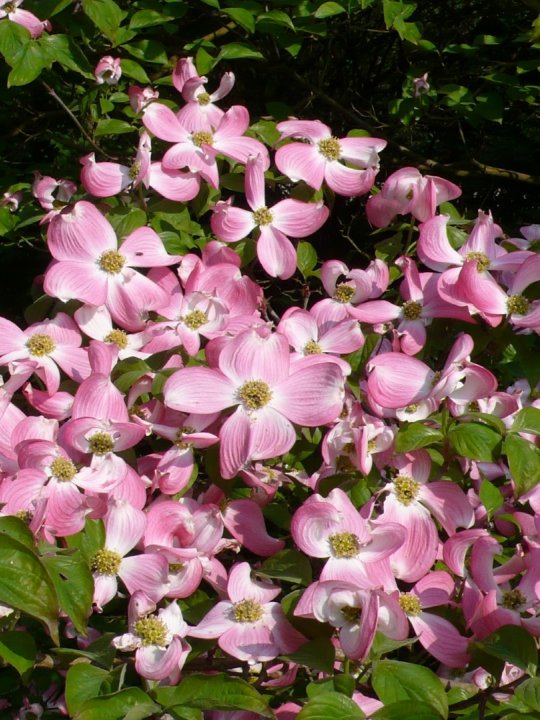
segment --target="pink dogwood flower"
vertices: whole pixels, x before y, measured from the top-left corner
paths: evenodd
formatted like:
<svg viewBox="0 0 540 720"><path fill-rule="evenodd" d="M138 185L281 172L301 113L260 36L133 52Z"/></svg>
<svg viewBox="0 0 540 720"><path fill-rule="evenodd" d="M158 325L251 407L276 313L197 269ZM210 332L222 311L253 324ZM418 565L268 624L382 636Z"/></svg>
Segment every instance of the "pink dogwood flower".
<svg viewBox="0 0 540 720"><path fill-rule="evenodd" d="M109 85L114 85L120 80L122 73L121 62L120 58L116 58L107 55L102 57L97 64L95 68L94 73L96 79L96 83L100 85L105 83Z"/></svg>
<svg viewBox="0 0 540 720"><path fill-rule="evenodd" d="M210 130L217 127L225 112L213 104L230 93L234 85L235 77L232 72L226 72L222 77L218 89L212 93L208 93L205 89L207 78L203 76L199 76L191 57L179 59L174 69L172 76L173 85L181 94L186 103L178 112L177 116L181 123L191 132Z"/></svg>
<svg viewBox="0 0 540 720"><path fill-rule="evenodd" d="M218 638L219 647L225 652L240 660L250 663L269 661L281 654L285 654L296 651L306 640L287 620L279 603L273 601L281 591L279 587L267 581L255 580L251 577L251 569L247 561L234 565L231 569L227 586L228 599L220 601L203 619L199 624L187 632L191 636L206 639Z"/></svg>
<svg viewBox="0 0 540 720"><path fill-rule="evenodd" d="M36 39L46 30L50 32L52 28L51 24L48 20L42 21L32 13L19 7L24 0L0 0L0 19L7 18L9 21L14 22L24 27L29 31L32 38Z"/></svg>
<svg viewBox="0 0 540 720"><path fill-rule="evenodd" d="M333 136L330 128L318 120L312 121L288 120L278 124L277 128L281 133L281 138L299 138L306 141L301 143L294 142L281 147L276 151L275 161L279 170L294 181L303 180L317 191L321 188L324 180L335 193L349 197L363 194L369 191L373 185L379 166L379 158L378 153L386 147L386 141L378 138L362 137L348 137L339 139Z"/></svg>
<svg viewBox="0 0 540 720"><path fill-rule="evenodd" d="M230 479L250 461L266 459L283 454L293 446L297 436L292 423L312 427L327 423L335 419L341 410L343 401L343 376L340 368L332 362L312 364L308 357L291 363L287 340L281 335L272 333L264 326L241 333L224 345L217 360L217 367L191 367L180 370L167 380L163 390L166 405L181 412L210 414L236 406L235 412L226 419L220 431L220 463L223 476Z"/></svg>
<svg viewBox="0 0 540 720"><path fill-rule="evenodd" d="M307 203L289 198L278 202L269 209L266 205L264 186L264 163L261 155L249 157L246 162L245 185L246 198L252 212L233 206L230 201L220 201L214 206L211 221L212 230L218 238L227 242L235 242L246 237L254 230L258 229L257 248L257 255L265 271L271 276L286 279L293 275L296 267L296 251L288 237L299 238L311 235L321 227L328 217L330 211L321 203Z"/></svg>

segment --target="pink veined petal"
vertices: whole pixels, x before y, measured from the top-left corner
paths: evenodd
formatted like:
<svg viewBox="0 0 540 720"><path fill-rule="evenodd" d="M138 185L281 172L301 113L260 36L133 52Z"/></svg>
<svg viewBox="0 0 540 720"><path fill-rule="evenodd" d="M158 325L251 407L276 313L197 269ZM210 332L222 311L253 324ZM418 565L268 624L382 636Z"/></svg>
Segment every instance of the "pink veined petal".
<svg viewBox="0 0 540 720"><path fill-rule="evenodd" d="M234 657L244 661L261 662L272 660L280 653L280 649L274 640L273 635L269 628L260 623L236 623L225 633L219 638L218 643L221 649L225 652Z"/></svg>
<svg viewBox="0 0 540 720"><path fill-rule="evenodd" d="M156 602L162 599L165 595L167 591L167 585L168 563L165 557L158 554L153 553L149 554L140 554L133 556L123 558L118 573L131 595L138 590L142 590L149 598Z"/></svg>
<svg viewBox="0 0 540 720"><path fill-rule="evenodd" d="M380 192L369 197L366 204L366 213L369 223L375 227L382 228L390 224L392 220L397 214L401 214L403 208L403 204L399 199L389 198L385 197L384 192Z"/></svg>
<svg viewBox="0 0 540 720"><path fill-rule="evenodd" d="M398 328L398 332L400 336L400 346L402 351L406 354L410 356L416 355L425 345L427 337L426 329L424 323L420 320L406 320L401 322Z"/></svg>
<svg viewBox="0 0 540 720"><path fill-rule="evenodd" d="M465 301L476 308L479 312L491 315L506 315L508 311L507 307L508 297L489 272L479 272L477 261L473 260L464 263L458 280L459 293Z"/></svg>
<svg viewBox="0 0 540 720"><path fill-rule="evenodd" d="M449 574L443 571L434 571L426 575L417 582L414 589L414 593L418 596L421 602L422 608L426 608L449 604L454 593L455 589L455 582Z"/></svg>
<svg viewBox="0 0 540 720"><path fill-rule="evenodd" d="M418 256L423 263L428 267L436 271L440 272L452 267L460 267L463 263L463 257L455 250L451 246L448 240L446 229L450 216L442 214L434 217L420 225L420 232L418 242Z"/></svg>
<svg viewBox="0 0 540 720"><path fill-rule="evenodd" d="M276 602L267 603L266 609L273 621L273 623L266 621L271 628L273 638L279 649L279 654L286 654L294 652L301 646L307 642L307 638L305 637L292 626L287 619L280 604Z"/></svg>
<svg viewBox="0 0 540 720"><path fill-rule="evenodd" d="M260 236L257 242L257 256L263 268L270 276L282 279L287 279L293 275L296 269L296 265L297 257L295 248L287 237L278 230L270 225L260 227Z"/></svg>
<svg viewBox="0 0 540 720"><path fill-rule="evenodd" d="M540 276L540 255L535 255L526 261L525 260L513 278L509 290L510 295L516 294L521 295L524 289L525 289L531 284L537 281Z"/></svg>
<svg viewBox="0 0 540 720"><path fill-rule="evenodd" d="M105 521L106 537L106 547L118 553L123 557L137 544L143 535L146 524L146 516L143 512L132 507L127 503L116 503L110 507Z"/></svg>
<svg viewBox="0 0 540 720"><path fill-rule="evenodd" d="M324 558L329 557L330 553L328 538L333 532L339 532L341 525L341 514L331 502L317 494L310 497L294 514L291 523L291 533L295 543L303 552L312 557Z"/></svg>
<svg viewBox="0 0 540 720"><path fill-rule="evenodd" d="M222 476L227 479L233 478L250 460L251 442L251 427L252 425L250 417L242 407L238 407L234 413L227 418L220 431L220 468Z"/></svg>
<svg viewBox="0 0 540 720"><path fill-rule="evenodd" d="M119 483L112 488L109 492L109 496L117 501L125 501L137 509L143 509L147 501L147 486L141 477L126 463L124 463L125 474Z"/></svg>
<svg viewBox="0 0 540 720"><path fill-rule="evenodd" d="M479 209L477 219L471 232L466 242L462 247L462 253L466 255L470 252L481 252L487 255L488 258L492 259L496 258L495 238L502 236L502 231L500 227L494 223L491 213L485 213Z"/></svg>
<svg viewBox="0 0 540 720"><path fill-rule="evenodd" d="M220 601L207 613L197 626L189 628L187 635L203 639L211 639L219 637L226 632L232 627L234 621L231 619L233 604L228 601Z"/></svg>
<svg viewBox="0 0 540 720"><path fill-rule="evenodd" d="M429 613L422 613L418 616L411 616L409 619L421 645L435 658L449 667L461 668L466 666L470 659L468 652L469 639L459 634L458 630L446 619Z"/></svg>
<svg viewBox="0 0 540 720"><path fill-rule="evenodd" d="M122 276L117 281L109 282L107 299L106 304L113 320L122 328L130 332L138 332L146 327L146 313L150 310L155 310L165 305L169 299L164 290L148 278L137 271L127 268L122 272Z"/></svg>
<svg viewBox="0 0 540 720"><path fill-rule="evenodd" d="M135 267L161 267L175 264L181 260L181 256L173 256L168 254L159 235L151 227L140 227L128 235L121 245L121 253L126 259L129 265Z"/></svg>
<svg viewBox="0 0 540 720"><path fill-rule="evenodd" d="M341 628L339 635L341 645L346 656L352 659L361 661L366 658L372 645L377 628L378 612L379 606L378 595L374 593L369 593L367 602L363 603L359 622L352 624L347 624Z"/></svg>
<svg viewBox="0 0 540 720"><path fill-rule="evenodd" d="M432 391L433 371L426 365L415 358L399 353L381 353L367 363L368 373L368 391L373 400L382 407L394 409L405 407L428 397Z"/></svg>
<svg viewBox="0 0 540 720"><path fill-rule="evenodd" d="M329 209L321 203L307 203L292 199L287 199L279 202L270 209L273 217L272 226L283 233L294 238L301 238L306 237L314 233L322 226L329 216Z"/></svg>
<svg viewBox="0 0 540 720"><path fill-rule="evenodd" d="M265 206L265 192L264 169L264 163L261 155L258 155L249 157L246 163L245 180L245 191L247 202L253 211L257 210Z"/></svg>
<svg viewBox="0 0 540 720"><path fill-rule="evenodd" d="M371 324L382 323L397 319L402 313L402 308L386 300L373 300L365 302L358 306L349 309L350 314L357 320L361 322L365 322Z"/></svg>
<svg viewBox="0 0 540 720"><path fill-rule="evenodd" d="M294 423L311 427L323 425L336 419L342 410L344 397L343 375L339 366L331 362L325 362L301 367L302 359L296 365L298 369L285 380L275 387L272 400L273 407Z"/></svg>
<svg viewBox="0 0 540 720"><path fill-rule="evenodd" d="M314 142L331 137L333 133L329 127L318 120L288 120L278 123L276 127L280 131L282 138L291 137L306 138Z"/></svg>
<svg viewBox="0 0 540 720"><path fill-rule="evenodd" d="M303 180L316 190L321 188L325 175L325 170L326 162L322 156L313 145L309 145L301 143L291 143L278 149L275 156L275 163L279 170L295 182Z"/></svg>
<svg viewBox="0 0 540 720"><path fill-rule="evenodd" d="M276 384L286 379L289 373L290 357L287 340L280 334L269 332L266 327L261 329L249 329L239 334L224 347L219 356L219 369L229 378L239 384L251 380L261 380L268 384L271 389Z"/></svg>
<svg viewBox="0 0 540 720"><path fill-rule="evenodd" d="M51 355L53 358L69 377L79 383L90 375L91 370L86 349L76 347L64 346L56 349Z"/></svg>
<svg viewBox="0 0 540 720"><path fill-rule="evenodd" d="M160 139L175 143L187 141L191 134L185 129L171 109L159 102L151 102L145 109L143 115L143 125Z"/></svg>
<svg viewBox="0 0 540 720"><path fill-rule="evenodd" d="M386 147L387 141L379 138L365 137L346 137L339 140L341 151L341 158L363 168L371 167L376 159L376 155Z"/></svg>
<svg viewBox="0 0 540 720"><path fill-rule="evenodd" d="M130 168L119 163L107 162L96 162L94 153L91 153L80 160L83 165L81 172L81 181L86 191L97 197L109 197L118 194L131 184L133 180L130 174Z"/></svg>
<svg viewBox="0 0 540 720"><path fill-rule="evenodd" d="M406 539L406 533L402 524L398 522L385 522L383 527L379 525L371 528L370 538L370 542L363 546L360 553L360 558L363 562L371 564L380 562L390 556L402 547Z"/></svg>
<svg viewBox="0 0 540 720"><path fill-rule="evenodd" d="M452 482L436 481L425 485L419 490L419 497L443 527L449 536L455 534L457 527L470 528L474 523L475 518L473 509L467 497L461 488Z"/></svg>
<svg viewBox="0 0 540 720"><path fill-rule="evenodd" d="M166 382L163 389L165 405L173 409L188 412L206 414L218 412L238 403L235 397L236 386L222 373L217 370L201 367L191 367L180 370L169 378Z"/></svg>
<svg viewBox="0 0 540 720"><path fill-rule="evenodd" d="M377 171L371 168L361 170L354 168L349 168L337 161L328 161L325 168L324 178L329 187L337 193L346 197L353 197L367 193L372 187L375 181Z"/></svg>
<svg viewBox="0 0 540 720"><path fill-rule="evenodd" d="M244 136L234 137L222 137L218 138L218 133L216 133L214 146L213 147L217 153L225 156L240 163L245 164L249 157L256 155L262 158L262 165L265 171L268 168L270 163L268 153L264 145L259 141L253 138Z"/></svg>
<svg viewBox="0 0 540 720"><path fill-rule="evenodd" d="M94 262L104 251L117 249L117 238L112 226L92 203L85 201L79 201L68 210L54 216L49 225L47 235L48 249L56 260L87 262Z"/></svg>
<svg viewBox="0 0 540 720"><path fill-rule="evenodd" d="M211 218L211 224L212 232L221 240L227 242L235 242L248 236L251 231L257 226L252 213L246 210L232 206L226 202L219 202L214 206Z"/></svg>
<svg viewBox="0 0 540 720"><path fill-rule="evenodd" d="M473 363L469 363L464 370L461 379L461 386L453 390L449 393L449 397L456 402L468 402L482 398L490 397L497 390L497 380L491 372L482 366Z"/></svg>
<svg viewBox="0 0 540 720"><path fill-rule="evenodd" d="M270 407L264 407L257 411L251 419L250 459L255 460L260 460L272 458L284 454L289 451L296 441L296 433L290 422L280 413Z"/></svg>
<svg viewBox="0 0 540 720"><path fill-rule="evenodd" d="M78 389L73 406L73 418L91 417L96 418L105 418L115 421L128 421L129 417L123 396L118 389L114 386L109 377L96 372L88 378Z"/></svg>
<svg viewBox="0 0 540 720"><path fill-rule="evenodd" d="M445 542L443 548L443 559L445 563L452 572L460 577L464 578L467 573L465 565L466 555L471 546L481 539L492 541L487 530L481 529L473 529L460 532L455 535Z"/></svg>
<svg viewBox="0 0 540 720"><path fill-rule="evenodd" d="M151 680L165 680L182 666L188 651L189 647L180 637L174 637L168 648L161 648L155 645L144 646L137 649L135 655L135 668L138 674L142 677Z"/></svg>
<svg viewBox="0 0 540 720"><path fill-rule="evenodd" d="M251 576L251 568L248 562L242 562L234 565L231 569L227 586L227 590L230 600L234 603L247 599L252 599L262 604L268 603L275 599L281 592L280 587L275 585L269 580L258 579L254 580ZM264 528L264 521L262 517L262 513L259 507L259 515L256 515L258 524L261 524ZM253 504L252 501L232 501L236 503L244 503L248 502ZM242 508L238 504L237 508L238 512L242 512Z"/></svg>
<svg viewBox="0 0 540 720"><path fill-rule="evenodd" d="M265 557L271 556L284 548L284 542L268 535L261 509L253 500L233 500L228 503L222 514L225 526L231 534L249 550L258 555Z"/></svg>
<svg viewBox="0 0 540 720"><path fill-rule="evenodd" d="M63 301L67 301L71 299L77 299L88 304L101 305L105 304L107 296L107 279L104 273L100 271L97 265L73 260L74 261L53 261L47 269L44 280L44 290L49 296L58 298Z"/></svg>
<svg viewBox="0 0 540 720"><path fill-rule="evenodd" d="M47 504L46 524L52 526L54 534L58 536L66 536L77 533L84 527L85 521L85 517L89 510L84 502L84 498L75 485L69 482L55 482L50 484L49 489L49 496Z"/></svg>
<svg viewBox="0 0 540 720"><path fill-rule="evenodd" d="M115 575L106 575L94 574L94 587L93 602L99 611L109 602L115 597L118 589L117 579Z"/></svg>
<svg viewBox="0 0 540 720"><path fill-rule="evenodd" d="M192 133L200 131L210 131L218 125L224 112L211 104L202 107L197 100L189 100L177 113L177 118L184 127Z"/></svg>
<svg viewBox="0 0 540 720"><path fill-rule="evenodd" d="M167 169L163 167L161 162L153 162L150 166L148 184L161 195L167 199L180 202L186 202L197 196L200 188L200 177L196 174L173 169Z"/></svg>

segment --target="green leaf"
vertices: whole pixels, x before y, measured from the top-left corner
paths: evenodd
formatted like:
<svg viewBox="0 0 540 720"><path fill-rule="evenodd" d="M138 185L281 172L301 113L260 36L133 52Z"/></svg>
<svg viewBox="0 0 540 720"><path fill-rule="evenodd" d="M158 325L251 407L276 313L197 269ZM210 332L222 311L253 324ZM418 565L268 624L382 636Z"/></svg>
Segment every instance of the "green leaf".
<svg viewBox="0 0 540 720"><path fill-rule="evenodd" d="M261 574L267 577L304 585L311 583L312 577L311 565L309 559L301 552L291 549L286 549L277 553L263 562L261 568L257 570L257 574Z"/></svg>
<svg viewBox="0 0 540 720"><path fill-rule="evenodd" d="M238 7L233 7L231 8L225 8L221 11L228 16L238 25L249 33L253 33L255 30L255 16L254 12Z"/></svg>
<svg viewBox="0 0 540 720"><path fill-rule="evenodd" d="M266 699L261 695L250 685L242 679L225 675L221 673L214 675L195 674L185 677L176 687L161 687L154 690L155 699L165 708L172 708L177 705L212 710L247 710L269 718L273 716L273 712L268 706Z"/></svg>
<svg viewBox="0 0 540 720"><path fill-rule="evenodd" d="M168 60L167 54L162 43L152 39L145 39L129 44L125 44L122 46L130 55L146 62L154 63L162 65L166 64Z"/></svg>
<svg viewBox="0 0 540 720"><path fill-rule="evenodd" d="M35 540L33 534L21 519L14 516L4 516L0 518L0 535L6 535L26 546L30 550L35 551Z"/></svg>
<svg viewBox="0 0 540 720"><path fill-rule="evenodd" d="M342 694L337 692L320 693L307 702L297 716L297 720L337 720L360 720L366 716L354 701Z"/></svg>
<svg viewBox="0 0 540 720"><path fill-rule="evenodd" d="M100 688L105 680L111 676L107 671L85 662L72 665L67 671L65 696L66 700L67 708L71 716L75 715L84 702L92 699L99 695Z"/></svg>
<svg viewBox="0 0 540 720"><path fill-rule="evenodd" d="M454 426L448 431L448 438L453 449L458 455L480 461L489 462L496 460L500 452L502 439L499 433L487 426L479 423L469 422L464 422Z"/></svg>
<svg viewBox="0 0 540 720"><path fill-rule="evenodd" d="M222 46L215 62L215 64L224 59L264 59L263 54L251 46L241 43L229 43L223 46Z"/></svg>
<svg viewBox="0 0 540 720"><path fill-rule="evenodd" d="M92 68L81 49L70 36L59 34L54 34L50 35L43 35L39 40L40 46L44 52L48 54L50 63L56 61L64 67L74 71L89 79L94 79Z"/></svg>
<svg viewBox="0 0 540 720"><path fill-rule="evenodd" d="M395 448L396 452L401 453L409 452L413 450L441 442L444 438L442 432L435 428L429 427L420 422L416 422L408 425L407 427L400 429L395 439Z"/></svg>
<svg viewBox="0 0 540 720"><path fill-rule="evenodd" d="M128 122L120 120L103 118L99 120L96 127L95 134L96 137L107 135L123 134L133 132L135 132L135 128Z"/></svg>
<svg viewBox="0 0 540 720"><path fill-rule="evenodd" d="M92 21L96 26L100 30L111 40L114 42L117 31L122 21L127 15L114 0L82 0L82 6L85 13Z"/></svg>
<svg viewBox="0 0 540 720"><path fill-rule="evenodd" d="M287 659L317 671L321 672L332 673L335 659L335 649L329 637L318 637L301 646L296 652L286 655Z"/></svg>
<svg viewBox="0 0 540 720"><path fill-rule="evenodd" d="M540 409L532 406L529 406L521 409L515 416L512 426L508 432L519 432L532 433L540 436Z"/></svg>
<svg viewBox="0 0 540 720"><path fill-rule="evenodd" d="M113 694L92 699L85 701L73 717L73 720L124 720L133 708L144 714L131 715L132 719L137 718L143 718L160 711L159 706L152 702L151 698L139 688L133 687Z"/></svg>
<svg viewBox="0 0 540 720"><path fill-rule="evenodd" d="M196 54L195 61L196 66L197 70L200 75L204 75L210 71L214 66L216 62L215 58L211 55L203 48L199 48Z"/></svg>
<svg viewBox="0 0 540 720"><path fill-rule="evenodd" d="M536 711L540 712L540 678L535 677L527 680L517 686L514 691L515 697L529 707Z"/></svg>
<svg viewBox="0 0 540 720"><path fill-rule="evenodd" d="M363 372L364 368L370 357L381 340L380 334L370 333L365 336L364 346L358 350L350 354L345 358L349 363L354 373L359 375Z"/></svg>
<svg viewBox="0 0 540 720"><path fill-rule="evenodd" d="M499 509L504 503L504 498L499 489L488 480L483 480L480 487L479 496L482 503L486 509L488 514L488 519L490 519L495 511Z"/></svg>
<svg viewBox="0 0 540 720"><path fill-rule="evenodd" d="M328 17L334 16L346 12L346 10L343 6L336 2L325 2L319 6L314 15L316 18L321 19Z"/></svg>
<svg viewBox="0 0 540 720"><path fill-rule="evenodd" d="M280 137L280 132L277 130L275 121L267 120L260 120L250 126L250 130L257 138L270 147L274 146Z"/></svg>
<svg viewBox="0 0 540 720"><path fill-rule="evenodd" d="M32 41L20 47L13 57L13 68L9 74L7 83L8 87L25 85L33 81L39 76L43 69L52 63L47 53L43 51L37 41Z"/></svg>
<svg viewBox="0 0 540 720"><path fill-rule="evenodd" d="M56 589L60 607L72 621L77 631L86 634L87 619L91 613L94 586L93 579L88 564L80 551L75 550L70 554L44 555L42 560Z"/></svg>
<svg viewBox="0 0 540 720"><path fill-rule="evenodd" d="M381 708L371 716L373 720L435 720L442 719L441 713L436 712L432 706L422 702L400 701Z"/></svg>
<svg viewBox="0 0 540 720"><path fill-rule="evenodd" d="M149 9L145 10L140 10L134 13L129 24L130 29L135 30L142 28L156 25L160 25L174 19L173 16L154 10Z"/></svg>
<svg viewBox="0 0 540 720"><path fill-rule="evenodd" d="M431 706L444 718L448 718L448 704L443 684L438 676L426 667L410 663L390 660L382 660L374 664L372 684L380 700L386 705L405 700L417 701Z"/></svg>
<svg viewBox="0 0 540 720"><path fill-rule="evenodd" d="M486 91L475 96L477 104L475 110L484 119L499 123L502 122L504 111L504 102L502 96L495 91Z"/></svg>
<svg viewBox="0 0 540 720"><path fill-rule="evenodd" d="M259 15L257 19L257 29L262 32L264 32L272 29L272 26L285 27L295 31L295 27L293 22L289 15L281 10L269 10L271 11Z"/></svg>
<svg viewBox="0 0 540 720"><path fill-rule="evenodd" d="M483 640L472 643L473 647L477 647L483 652L517 666L533 676L536 674L538 655L534 638L523 627L510 625L500 628Z"/></svg>
<svg viewBox="0 0 540 720"><path fill-rule="evenodd" d="M529 441L515 434L510 434L505 438L504 449L506 454L511 475L516 487L516 491L518 496L522 495L540 483L540 449Z"/></svg>
<svg viewBox="0 0 540 720"><path fill-rule="evenodd" d="M78 548L82 554L87 563L89 563L94 554L100 549L104 547L105 541L105 532L104 525L102 520L93 520L87 517L84 529L80 532L67 537L66 541L69 548Z"/></svg>
<svg viewBox="0 0 540 720"><path fill-rule="evenodd" d="M307 241L298 242L297 255L297 264L298 268L304 277L310 276L317 263L317 253L314 247Z"/></svg>
<svg viewBox="0 0 540 720"><path fill-rule="evenodd" d="M142 209L131 206L125 207L119 206L114 208L107 214L107 218L113 227L118 237L122 239L135 230L145 225L147 221L147 215Z"/></svg>
<svg viewBox="0 0 540 720"><path fill-rule="evenodd" d="M0 52L4 57L9 66L13 66L16 57L23 47L31 42L30 32L24 27L14 22L6 21L0 23Z"/></svg>
<svg viewBox="0 0 540 720"><path fill-rule="evenodd" d="M143 67L138 63L132 60L128 59L121 59L121 67L123 72L126 76L134 79L142 83L149 84L151 81Z"/></svg>
<svg viewBox="0 0 540 720"><path fill-rule="evenodd" d="M53 584L38 557L25 545L6 535L0 535L0 602L4 603L36 618L46 624L55 643L59 643L57 618L59 609Z"/></svg>
<svg viewBox="0 0 540 720"><path fill-rule="evenodd" d="M6 662L14 667L21 676L34 666L37 653L37 648L34 639L29 633L14 631L5 631L0 633L0 655Z"/></svg>

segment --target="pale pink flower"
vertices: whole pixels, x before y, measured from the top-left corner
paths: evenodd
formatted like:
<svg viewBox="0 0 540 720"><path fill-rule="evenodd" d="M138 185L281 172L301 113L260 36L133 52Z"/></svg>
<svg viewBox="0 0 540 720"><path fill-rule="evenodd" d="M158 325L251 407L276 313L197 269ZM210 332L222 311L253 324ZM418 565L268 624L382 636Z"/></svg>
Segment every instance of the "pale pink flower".
<svg viewBox="0 0 540 720"><path fill-rule="evenodd" d="M430 85L427 79L428 77L428 72L426 72L421 76L413 79L413 93L414 97L418 97L430 91Z"/></svg>
<svg viewBox="0 0 540 720"><path fill-rule="evenodd" d="M308 142L286 144L277 150L275 160L278 169L294 181L303 180L317 191L321 188L324 180L335 193L349 197L363 194L369 191L373 185L379 166L379 158L378 153L386 147L386 141L378 138L362 137L348 137L339 139L333 136L330 128L318 120L312 121L288 120L278 124L277 128L281 133L281 138L299 138Z"/></svg>
<svg viewBox="0 0 540 720"><path fill-rule="evenodd" d="M44 21L39 20L34 14L26 10L19 8L24 0L0 0L0 19L6 18L11 21L16 23L24 27L29 31L32 38L36 39L42 34L44 30L50 31L52 28L51 24L48 20Z"/></svg>
<svg viewBox="0 0 540 720"><path fill-rule="evenodd" d="M77 185L72 181L65 179L57 180L50 176L42 176L38 171L34 175L34 181L32 187L32 192L35 197L43 208L49 211L40 221L40 224L48 223L55 215L60 213L69 202L74 193L77 191Z"/></svg>
<svg viewBox="0 0 540 720"><path fill-rule="evenodd" d="M128 93L130 104L135 113L139 113L151 102L159 98L159 92L151 87L142 87L135 85L129 87Z"/></svg>
<svg viewBox="0 0 540 720"><path fill-rule="evenodd" d="M273 601L281 591L280 587L266 581L252 579L250 566L246 561L232 566L227 585L228 599L217 603L196 627L190 629L188 634L194 637L206 639L218 638L219 647L225 652L241 660L251 663L269 661L281 654L293 653L305 642L305 638L289 624L279 603Z"/></svg>
<svg viewBox="0 0 540 720"><path fill-rule="evenodd" d="M10 192L8 191L3 193L2 199L0 201L0 207L7 207L10 212L17 212L19 205L23 198L23 193L20 191L14 192Z"/></svg>
<svg viewBox="0 0 540 720"><path fill-rule="evenodd" d="M167 680L171 684L177 684L181 670L191 649L190 645L184 639L189 628L183 619L181 610L176 601L172 602L165 608L161 608L157 614L152 614L156 607L141 591L137 591L131 597L128 609L129 627L128 633L115 637L112 642L116 648L126 652L135 650L135 669L140 676L149 680Z"/></svg>
<svg viewBox="0 0 540 720"><path fill-rule="evenodd" d="M178 112L177 116L181 123L190 131L210 130L217 127L224 113L214 103L229 94L234 85L235 77L232 72L226 72L222 77L218 89L212 93L207 93L204 87L207 82L207 78L198 74L191 57L179 59L173 71L172 77L173 85L181 94L186 103Z"/></svg>
<svg viewBox="0 0 540 720"><path fill-rule="evenodd" d="M387 227L397 214L402 215L412 214L419 222L424 222L435 215L436 207L444 202L455 199L461 195L461 189L451 182L436 176L422 175L415 167L405 167L398 170L387 178L380 192L369 197L366 206L366 212L369 222L376 227Z"/></svg>
<svg viewBox="0 0 540 720"><path fill-rule="evenodd" d="M95 68L94 73L96 79L96 83L100 85L105 83L109 85L114 85L120 80L122 73L121 62L120 58L114 58L108 55L101 58Z"/></svg>
<svg viewBox="0 0 540 720"><path fill-rule="evenodd" d="M138 228L127 236L120 248L113 228L103 215L89 202L79 201L69 210L57 215L52 219L48 229L48 247L54 258L45 275L44 286L46 294L65 300L76 299L91 305L106 305L114 321L124 329L137 331L145 327L145 312L167 303L166 293L150 280L138 272L132 267L157 267L170 265L178 261L179 257L168 255L158 234L149 227Z"/></svg>
<svg viewBox="0 0 540 720"><path fill-rule="evenodd" d="M343 376L339 367L331 362L312 364L308 358L291 363L287 340L282 335L272 334L264 326L241 333L224 345L217 360L217 367L193 367L182 369L167 380L163 390L166 405L180 411L209 414L237 406L236 411L226 419L220 431L220 461L223 477L231 478L250 461L271 458L287 452L297 439L292 423L312 427L327 423L335 419L341 410L343 401Z"/></svg>

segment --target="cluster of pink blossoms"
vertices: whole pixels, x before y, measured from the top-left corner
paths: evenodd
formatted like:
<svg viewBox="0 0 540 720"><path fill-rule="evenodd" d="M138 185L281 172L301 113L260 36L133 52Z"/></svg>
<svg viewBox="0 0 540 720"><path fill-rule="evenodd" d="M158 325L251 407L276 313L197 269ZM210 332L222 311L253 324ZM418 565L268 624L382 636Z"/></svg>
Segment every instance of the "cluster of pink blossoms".
<svg viewBox="0 0 540 720"><path fill-rule="evenodd" d="M322 264L321 281L327 296L309 307L291 307L273 323L266 314L263 288L241 270L240 258L229 245L254 234L260 266L272 277L290 278L298 264L292 239L308 237L322 227L330 213L323 203L285 199L268 208L263 185L272 158L263 143L248 135L249 111L237 104L224 111L215 104L230 91L235 78L228 72L216 92L208 94L190 59L182 59L172 77L186 104L176 113L148 89L131 92L145 128L133 165L96 161L93 154L82 158L81 182L87 192L101 199L139 186L180 203L193 199L204 182L218 189L223 163L244 167L246 207L236 197L217 201L209 224L215 236L199 254L169 255L158 232L146 225L119 239L103 211L87 199L71 200L76 184L39 176L33 189L44 209L51 262L43 277L44 293L58 300L56 315L23 329L0 318L0 364L8 370L0 394L0 500L3 514L24 518L36 537L54 543L83 530L87 519L104 521L105 543L90 560L94 579L94 612L103 612L123 588L130 595L126 631L113 641L118 650L134 653L135 671L147 679L176 684L191 650L188 638L215 640L222 653L252 665L292 654L309 640L294 627L295 618L313 618L332 627L337 662L367 660L377 631L394 641L415 640L444 668L467 669L471 643L508 624L540 637L539 605L540 495L535 488L520 497L506 461L482 462L456 453L463 483L450 479L442 455L422 448L399 453L395 443L400 423L428 420L430 430L441 429L441 412L458 423L479 412L492 415L510 430L520 409L538 402L525 382L500 390L493 372L470 359L475 349L471 335L459 334L444 363L435 367L416 357L425 347L430 324L436 317L495 327L505 321L517 333L540 333L540 303L523 294L540 276L540 257L527 248L532 236L506 242L490 214L481 211L464 244L456 250L447 237L448 214L436 214L438 205L460 195L454 184L404 167L367 200L368 219L384 228L396 214L411 214L419 220L418 256L426 271L409 256L398 257L399 291L389 301L390 267L379 258L360 270L335 259ZM322 122L290 120L277 125L282 140L272 162L292 180L352 197L371 191L385 141L366 137L336 138ZM284 588L268 579L262 563L288 546L267 527L266 511L281 498L297 501L290 523L291 545L321 568L316 580L303 590L293 613L287 618L277 599ZM498 540L490 534L479 488L485 478L502 483L505 511L522 528L523 542L503 565L498 561L509 522L500 521ZM202 585L216 595L216 605L195 625L186 624L179 604ZM321 435L319 468L308 473L293 449L309 427ZM338 483L340 475L377 479L369 498L354 502ZM361 373L352 370L352 355L364 347L366 333L378 337ZM115 384L130 358L143 364L124 395ZM171 144L161 160L151 162L149 133ZM291 685L299 666L277 663L278 685ZM381 704L357 692L353 698L369 713ZM284 720L296 715L300 707L290 702L277 713Z"/></svg>

